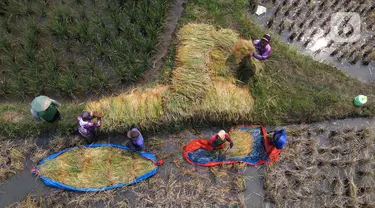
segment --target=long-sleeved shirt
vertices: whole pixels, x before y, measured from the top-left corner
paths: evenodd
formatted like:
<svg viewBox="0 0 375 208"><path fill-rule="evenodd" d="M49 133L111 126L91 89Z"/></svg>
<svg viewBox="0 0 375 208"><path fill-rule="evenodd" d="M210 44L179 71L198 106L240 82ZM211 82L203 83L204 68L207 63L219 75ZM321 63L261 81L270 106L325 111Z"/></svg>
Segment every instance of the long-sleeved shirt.
<svg viewBox="0 0 375 208"><path fill-rule="evenodd" d="M92 122L90 121L96 117L93 116L92 115L88 121L84 121L80 115L77 119L79 124L78 130L81 135L85 137L89 137L93 136L96 128L100 127L100 122ZM100 118L97 119L100 121Z"/></svg>
<svg viewBox="0 0 375 208"><path fill-rule="evenodd" d="M260 41L261 40L255 40L254 39L253 44L255 47L258 53L253 52L253 57L259 60L264 60L268 58L271 52L271 48L270 44L267 44L265 47L261 46Z"/></svg>
<svg viewBox="0 0 375 208"><path fill-rule="evenodd" d="M229 134L226 133L225 135L225 139L223 139L223 140L219 138L218 134L213 135L211 138L210 140L209 138L208 144L212 146L214 148L216 148L223 144L227 141L231 143L232 143L232 141L230 137L229 138Z"/></svg>
<svg viewBox="0 0 375 208"><path fill-rule="evenodd" d="M131 142L134 147L139 151L143 149L144 149L144 140L142 135L140 131L136 128L132 128L131 131L137 131L139 134L140 135L136 138L131 138Z"/></svg>
<svg viewBox="0 0 375 208"><path fill-rule="evenodd" d="M35 119L35 120L39 122L42 121L41 118L47 121L49 121L53 120L54 117L57 112L57 111L56 107L61 105L60 103L55 100L51 99L51 103L50 105L46 110L39 112L34 111L31 107L30 109L31 113Z"/></svg>

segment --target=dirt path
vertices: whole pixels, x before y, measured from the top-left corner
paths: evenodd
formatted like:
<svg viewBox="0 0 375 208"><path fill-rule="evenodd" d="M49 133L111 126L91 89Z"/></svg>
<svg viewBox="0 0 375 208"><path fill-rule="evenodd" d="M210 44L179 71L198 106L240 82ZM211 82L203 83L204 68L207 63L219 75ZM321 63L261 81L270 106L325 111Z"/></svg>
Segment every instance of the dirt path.
<svg viewBox="0 0 375 208"><path fill-rule="evenodd" d="M184 5L186 4L188 0L174 0L171 10L169 12L164 25L165 26L163 31L159 37L159 42L155 50L156 52L153 58L153 67L145 70L136 83L139 84L144 83L151 80L154 80L157 74L158 70L162 67L163 63L163 59L168 53L168 49L173 39L173 35L176 29L178 21L180 18L184 9Z"/></svg>

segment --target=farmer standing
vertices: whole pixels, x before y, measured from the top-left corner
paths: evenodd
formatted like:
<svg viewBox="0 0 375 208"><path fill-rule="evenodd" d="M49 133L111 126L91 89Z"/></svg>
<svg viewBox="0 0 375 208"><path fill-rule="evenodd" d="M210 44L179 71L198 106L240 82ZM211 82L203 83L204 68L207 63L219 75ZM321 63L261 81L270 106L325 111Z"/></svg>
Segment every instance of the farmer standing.
<svg viewBox="0 0 375 208"><path fill-rule="evenodd" d="M218 153L219 158L220 157L222 156L224 152L223 150L225 142L228 141L230 144L230 149L232 149L234 144L233 143L233 142L229 136L224 130L220 130L217 134L214 134L208 142L209 145L212 146L213 150L213 153Z"/></svg>
<svg viewBox="0 0 375 208"><path fill-rule="evenodd" d="M253 41L253 45L255 46L257 53L254 52L252 55L253 55L253 57L259 60L264 60L268 58L271 52L271 47L270 45L271 37L269 34L265 34L262 39Z"/></svg>
<svg viewBox="0 0 375 208"><path fill-rule="evenodd" d="M30 106L30 110L33 116L38 122L43 121L40 119L42 119L48 122L52 123L57 120L63 120L63 118L60 113L57 109L57 106L61 106L62 105L58 102L46 96L39 96L35 98L34 99Z"/></svg>
<svg viewBox="0 0 375 208"><path fill-rule="evenodd" d="M132 128L131 130L127 132L127 136L130 140L130 146L138 151L140 151L144 149L144 140L142 134L140 132L137 128Z"/></svg>
<svg viewBox="0 0 375 208"><path fill-rule="evenodd" d="M81 115L77 117L78 122L79 126L78 127L78 131L82 136L86 138L88 142L92 142L91 141L95 135L95 129L101 126L101 115L100 115L94 111L89 112L87 111L83 111ZM93 122L92 120L96 118L97 120L97 122Z"/></svg>

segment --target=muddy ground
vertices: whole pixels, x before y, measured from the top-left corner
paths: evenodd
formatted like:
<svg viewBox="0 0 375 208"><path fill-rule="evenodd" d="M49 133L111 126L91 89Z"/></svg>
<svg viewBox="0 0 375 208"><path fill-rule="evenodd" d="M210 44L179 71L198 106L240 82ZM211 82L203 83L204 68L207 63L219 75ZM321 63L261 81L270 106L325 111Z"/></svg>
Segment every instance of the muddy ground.
<svg viewBox="0 0 375 208"><path fill-rule="evenodd" d="M26 157L26 171L17 171L18 175L12 177L0 186L0 207L8 206L15 207L63 207L67 206L78 207L226 207L320 207L324 206L329 207L339 206L373 207L375 196L374 169L375 141L372 132L375 128L375 120L359 119L351 119L308 125L297 125L284 127L288 130L289 140L287 145L280 155L280 161L271 166L247 167L243 165L227 166L220 166L212 168L196 167L189 164L184 160L181 154L183 145L198 137L208 138L219 128L213 128L201 130L188 130L171 135L146 135L146 150L154 154L159 158L164 160L164 165L160 167L158 174L151 178L135 185L107 192L82 194L58 190L46 187L42 184L40 179L31 176L28 168L36 165L35 161L55 151L71 146L84 144L78 137L64 138L52 138L51 142L42 148L35 148L30 150L32 154ZM102 138L102 142L108 143L125 144L125 138L121 136ZM44 138L37 143L41 144L49 138Z"/></svg>
<svg viewBox="0 0 375 208"><path fill-rule="evenodd" d="M259 23L265 28L270 29L274 34L278 34L283 41L294 46L301 52L312 57L316 60L332 65L363 81L375 81L375 52L372 47L375 40L374 14L375 8L372 1L365 0L361 1L334 0L318 1L296 0L275 0L271 1L265 0L258 0L260 5L267 7L267 13L260 15L255 15L255 10L250 11L251 19ZM345 14L340 12L345 12L349 15L344 17L339 25L337 32L332 27L335 16ZM352 17L353 14L359 16L359 22L356 17ZM253 5L253 10L257 6Z"/></svg>
<svg viewBox="0 0 375 208"><path fill-rule="evenodd" d="M239 207L244 205L243 191L245 186L242 171L243 166L239 165L228 167L202 168L193 166L184 161L181 152L183 145L198 136L207 137L214 133L214 129L197 133L193 131L185 131L178 134L166 136L165 135L147 136L146 146L146 150L154 154L160 159L164 160L164 164L159 170L158 174L148 180L129 187L101 193L93 193L83 194L57 190L45 187L41 184L40 179L31 177L31 174L26 170L19 175L11 178L0 186L0 206L6 206L18 200L22 201L11 206L16 207L52 207L50 206L59 207L71 206L86 207L105 207L109 206L132 207L205 207L221 206L224 207L230 206ZM49 153L41 149L33 151L47 155L58 147L62 149L77 144L82 144L80 140L69 138L56 138L51 140L50 144L45 146L44 149L52 148ZM100 143L106 142L120 144L125 144L125 139L122 135L102 140ZM34 159L32 154L26 160Z"/></svg>

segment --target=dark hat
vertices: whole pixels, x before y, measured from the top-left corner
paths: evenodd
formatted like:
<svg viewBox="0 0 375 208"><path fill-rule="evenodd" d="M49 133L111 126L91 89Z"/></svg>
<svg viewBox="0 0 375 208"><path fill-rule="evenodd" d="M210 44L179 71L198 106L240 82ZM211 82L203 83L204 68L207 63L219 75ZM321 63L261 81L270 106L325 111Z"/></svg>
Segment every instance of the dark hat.
<svg viewBox="0 0 375 208"><path fill-rule="evenodd" d="M82 119L85 121L90 120L91 117L90 112L84 111L83 111L81 115Z"/></svg>
<svg viewBox="0 0 375 208"><path fill-rule="evenodd" d="M139 132L135 130L132 130L128 132L127 135L128 138L137 138L139 136Z"/></svg>
<svg viewBox="0 0 375 208"><path fill-rule="evenodd" d="M262 39L268 42L272 41L271 40L271 36L269 34L265 34Z"/></svg>

